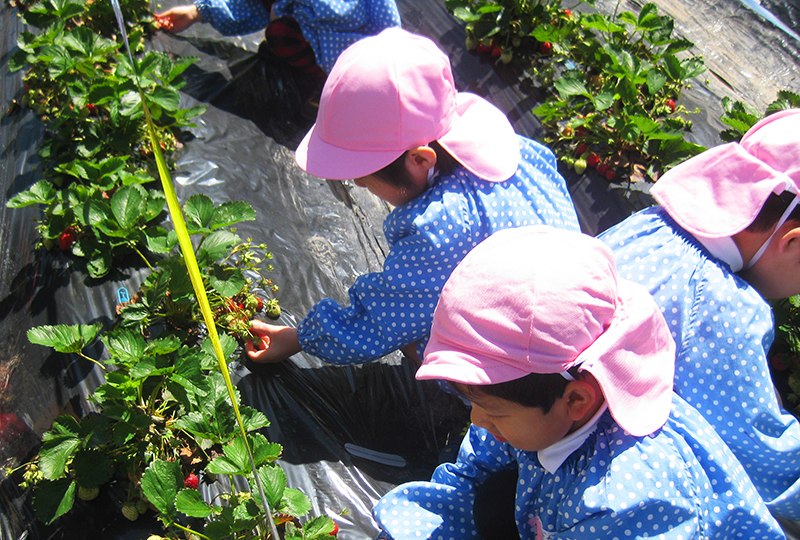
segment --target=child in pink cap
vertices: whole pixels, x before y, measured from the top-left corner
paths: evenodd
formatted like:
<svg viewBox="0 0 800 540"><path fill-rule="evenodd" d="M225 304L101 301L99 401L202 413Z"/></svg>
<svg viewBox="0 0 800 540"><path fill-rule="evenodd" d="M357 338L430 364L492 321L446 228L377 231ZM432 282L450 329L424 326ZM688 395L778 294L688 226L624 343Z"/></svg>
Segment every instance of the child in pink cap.
<svg viewBox="0 0 800 540"><path fill-rule="evenodd" d="M472 403L472 425L464 439L456 462L439 465L430 482L413 482L397 486L380 500L373 511L385 537L396 539L458 539L642 538L646 537L670 539L715 538L773 539L785 537L740 464L702 416L672 391L675 346L664 318L645 288L617 277L613 254L602 242L580 233L539 226L498 232L477 246L456 268L445 286L435 312L430 340L417 379L446 379ZM495 480L507 473L511 480L504 491ZM501 502L506 494L512 494L504 514ZM484 519L487 506L495 509Z"/></svg>
<svg viewBox="0 0 800 540"><path fill-rule="evenodd" d="M256 362L277 362L302 350L333 364L364 363L401 348L413 357L421 354L429 333L433 312L444 282L470 249L497 230L539 224L579 230L577 216L552 152L532 140L516 135L504 114L482 98L456 90L448 58L431 40L394 27L352 45L339 57L323 88L317 120L296 151L296 161L302 169L315 176L335 180L351 179L395 207L384 222L384 231L390 247L381 272L361 275L350 289L350 306L343 306L328 298L316 304L296 328L276 326L253 320L253 332L270 338L270 347L260 351L247 344L248 356Z"/></svg>
<svg viewBox="0 0 800 540"><path fill-rule="evenodd" d="M599 237L613 250L621 276L646 286L663 312L677 344L675 391L702 413L735 453L774 515L800 521L800 425L797 418L781 407L771 378L767 356L775 331L769 300L800 294L800 210L797 195L800 184L800 110L794 109L770 115L747 132L741 142L714 147L667 172L650 191L661 205L635 214Z"/></svg>

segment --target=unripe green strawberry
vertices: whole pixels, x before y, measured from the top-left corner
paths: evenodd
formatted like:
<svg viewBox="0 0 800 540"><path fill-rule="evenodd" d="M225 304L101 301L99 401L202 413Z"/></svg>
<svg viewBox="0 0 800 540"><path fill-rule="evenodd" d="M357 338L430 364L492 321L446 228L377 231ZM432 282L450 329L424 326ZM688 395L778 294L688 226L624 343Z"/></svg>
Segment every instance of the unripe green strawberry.
<svg viewBox="0 0 800 540"><path fill-rule="evenodd" d="M511 50L507 49L502 52L502 53L500 57L501 61L505 64L506 64L510 63L513 58L513 53Z"/></svg>
<svg viewBox="0 0 800 540"><path fill-rule="evenodd" d="M141 499L136 502L136 507L140 515L145 514L149 508L148 504L145 500Z"/></svg>
<svg viewBox="0 0 800 540"><path fill-rule="evenodd" d="M95 486L93 487L89 487L79 486L77 494L78 498L82 500L89 501L95 499L99 494L99 487Z"/></svg>
<svg viewBox="0 0 800 540"><path fill-rule="evenodd" d="M574 165L575 172L578 174L581 174L586 170L587 166L587 160L581 157L575 160Z"/></svg>
<svg viewBox="0 0 800 540"><path fill-rule="evenodd" d="M265 307L266 311L266 316L271 319L276 320L280 317L281 313L281 309L278 303L277 299L272 299L267 302Z"/></svg>
<svg viewBox="0 0 800 540"><path fill-rule="evenodd" d="M122 505L122 513L128 520L132 521L136 521L139 516L139 511L134 503L129 502Z"/></svg>
<svg viewBox="0 0 800 540"><path fill-rule="evenodd" d="M247 295L244 300L244 306L249 310L257 310L258 302L259 299L253 295Z"/></svg>

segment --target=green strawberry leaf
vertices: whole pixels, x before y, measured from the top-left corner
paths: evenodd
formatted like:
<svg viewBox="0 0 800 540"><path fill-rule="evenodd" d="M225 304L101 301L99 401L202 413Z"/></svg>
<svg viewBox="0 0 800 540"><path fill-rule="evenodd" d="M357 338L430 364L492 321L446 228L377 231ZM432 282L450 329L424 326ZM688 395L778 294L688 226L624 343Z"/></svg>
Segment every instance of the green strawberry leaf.
<svg viewBox="0 0 800 540"><path fill-rule="evenodd" d="M283 497L286 486L286 475L279 465L268 464L257 468L257 473L265 492L270 509L275 509L280 503Z"/></svg>
<svg viewBox="0 0 800 540"><path fill-rule="evenodd" d="M44 440L40 451L39 466L44 478L54 480L64 476L67 469L67 464L74 454L81 446L81 440L75 436L69 435L52 435L46 440Z"/></svg>
<svg viewBox="0 0 800 540"><path fill-rule="evenodd" d="M112 335L106 335L101 338L110 353L116 360L126 364L133 364L139 361L143 357L146 345L144 337L140 334L129 330L125 330Z"/></svg>
<svg viewBox="0 0 800 540"><path fill-rule="evenodd" d="M73 507L77 484L72 480L67 478L63 478L55 481L44 480L38 483L33 495L33 508L38 518L48 525L67 512Z"/></svg>
<svg viewBox="0 0 800 540"><path fill-rule="evenodd" d="M242 471L248 474L251 470L249 457L246 444L241 436L237 436L230 441L224 448L224 454Z"/></svg>
<svg viewBox="0 0 800 540"><path fill-rule="evenodd" d="M211 540L222 540L230 537L233 533L231 526L227 521L210 521L203 530L203 534Z"/></svg>
<svg viewBox="0 0 800 540"><path fill-rule="evenodd" d="M170 520L175 520L175 502L179 489L183 487L183 480L180 463L176 462L169 462L161 460L154 460L144 472L141 479L142 490L147 500L155 506L158 511Z"/></svg>
<svg viewBox="0 0 800 540"><path fill-rule="evenodd" d="M202 259L202 254L205 253L210 262L221 259L230 253L232 247L242 241L237 235L227 230L218 230L204 238L198 249L198 259Z"/></svg>
<svg viewBox="0 0 800 540"><path fill-rule="evenodd" d="M206 222L208 227L212 229L216 229L233 225L243 221L251 221L256 219L256 214L254 209L249 203L242 201L226 202L213 209L213 213L208 222Z"/></svg>
<svg viewBox="0 0 800 540"><path fill-rule="evenodd" d="M101 451L95 450L81 450L76 453L72 465L77 482L84 487L93 487L101 485L110 480L114 472L114 466L107 454Z"/></svg>
<svg viewBox="0 0 800 540"><path fill-rule="evenodd" d="M251 407L245 406L240 406L240 413L246 431L251 432L269 426L270 422L266 416L260 411ZM280 445L275 444L275 447L264 450L271 457L276 450L280 454Z"/></svg>
<svg viewBox="0 0 800 540"><path fill-rule="evenodd" d="M207 230L214 211L214 204L210 197L204 194L196 194L191 196L184 206L184 211L186 216L187 226L191 234L203 230Z"/></svg>
<svg viewBox="0 0 800 540"><path fill-rule="evenodd" d="M278 509L280 512L288 514L295 517L303 516L312 511L312 505L308 496L296 489L286 487ZM332 532L333 528L331 524L330 531L326 532Z"/></svg>
<svg viewBox="0 0 800 540"><path fill-rule="evenodd" d="M97 323L90 325L72 325L40 326L29 329L27 333L29 341L32 343L46 346L54 348L56 351L64 353L76 353L81 351L89 344L94 341L101 328L101 324Z"/></svg>
<svg viewBox="0 0 800 540"><path fill-rule="evenodd" d="M205 503L199 491L195 489L186 488L177 493L175 504L177 510L191 517L200 518L206 518L215 513L215 509L211 506Z"/></svg>
<svg viewBox="0 0 800 540"><path fill-rule="evenodd" d="M55 199L55 190L50 180L40 180L35 183L27 190L16 195L7 201L6 206L12 208L20 208L36 204L50 204Z"/></svg>
<svg viewBox="0 0 800 540"><path fill-rule="evenodd" d="M225 266L214 264L208 274L209 283L217 292L223 296L230 297L235 295L241 291L247 285L247 281L241 269L229 266Z"/></svg>
<svg viewBox="0 0 800 540"><path fill-rule="evenodd" d="M206 468L207 471L214 474L225 474L229 475L238 474L244 474L244 471L231 459L225 456L218 456L209 462Z"/></svg>
<svg viewBox="0 0 800 540"><path fill-rule="evenodd" d="M111 210L121 230L128 230L137 225L146 207L145 202L147 198L147 193L141 185L133 184L119 189L113 196L111 202Z"/></svg>

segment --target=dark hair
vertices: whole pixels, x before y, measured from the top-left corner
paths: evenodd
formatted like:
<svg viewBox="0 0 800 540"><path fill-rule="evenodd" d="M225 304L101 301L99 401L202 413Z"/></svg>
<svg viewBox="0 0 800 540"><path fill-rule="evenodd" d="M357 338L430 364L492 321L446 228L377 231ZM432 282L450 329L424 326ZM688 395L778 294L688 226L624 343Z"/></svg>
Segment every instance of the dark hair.
<svg viewBox="0 0 800 540"><path fill-rule="evenodd" d="M391 163L378 171L371 175L385 183L400 188L407 188L413 185L408 169L405 166L404 161L408 151L407 151ZM429 145L436 153L437 158L436 167L440 174L448 174L461 164L436 141L432 141Z"/></svg>
<svg viewBox="0 0 800 540"><path fill-rule="evenodd" d="M785 191L779 195L774 193L770 194L756 218L745 230L755 233L765 231L771 228L780 218L791 202L796 197L793 193ZM800 205L798 205L789 216L789 220L796 221L800 221Z"/></svg>
<svg viewBox="0 0 800 540"><path fill-rule="evenodd" d="M472 397L488 396L500 398L530 408L541 408L544 414L548 413L558 399L562 397L569 381L562 374L545 374L531 373L523 377L507 382L485 385L470 385L459 383L451 383L458 393L468 400ZM576 379L581 379L581 375L576 367L567 371Z"/></svg>

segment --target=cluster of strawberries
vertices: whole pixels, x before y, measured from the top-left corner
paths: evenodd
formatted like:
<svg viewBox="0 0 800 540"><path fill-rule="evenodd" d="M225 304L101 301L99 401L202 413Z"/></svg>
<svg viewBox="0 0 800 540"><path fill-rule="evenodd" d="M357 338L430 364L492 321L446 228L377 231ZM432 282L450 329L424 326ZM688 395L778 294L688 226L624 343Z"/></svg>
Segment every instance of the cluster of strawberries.
<svg viewBox="0 0 800 540"><path fill-rule="evenodd" d="M154 24L157 29L161 29L169 32L173 30L174 24L173 19L169 16L155 15L154 20Z"/></svg>
<svg viewBox="0 0 800 540"><path fill-rule="evenodd" d="M574 151L577 157L572 164L577 173L581 174L585 171L587 167L595 169L598 174L605 177L609 181L615 180L616 176L616 171L607 163L602 161L596 153L590 152L586 143L580 142Z"/></svg>
<svg viewBox="0 0 800 540"><path fill-rule="evenodd" d="M223 299L223 303L214 309L215 322L233 335L245 340L253 341L256 346L265 349L268 345L267 338L258 339L251 333L250 322L256 313L264 312L267 317L274 320L278 319L282 313L277 299L271 299L265 302L260 298L248 292L242 292L232 297Z"/></svg>

